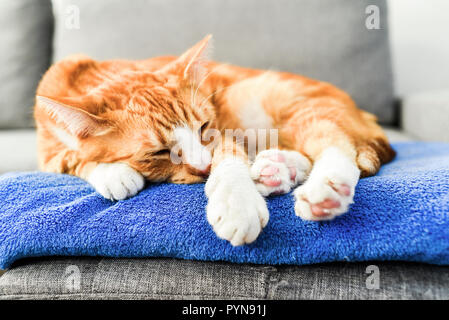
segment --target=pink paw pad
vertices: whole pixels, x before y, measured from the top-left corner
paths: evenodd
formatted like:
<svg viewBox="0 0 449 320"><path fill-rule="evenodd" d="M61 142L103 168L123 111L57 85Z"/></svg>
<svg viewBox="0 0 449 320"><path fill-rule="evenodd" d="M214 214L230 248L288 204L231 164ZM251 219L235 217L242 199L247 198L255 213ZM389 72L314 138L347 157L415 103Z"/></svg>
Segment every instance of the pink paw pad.
<svg viewBox="0 0 449 320"><path fill-rule="evenodd" d="M330 215L330 213L326 210L338 208L342 205L341 204L338 200L329 199L325 199L325 200L321 202L316 204L312 204L311 207L312 214L317 217L325 217ZM339 194L343 196L350 196L351 194L351 189L348 185L344 184L337 185L329 181L329 185Z"/></svg>
<svg viewBox="0 0 449 320"><path fill-rule="evenodd" d="M347 184L343 184L337 185L331 182L329 182L329 185L338 193L343 196L350 196L351 194L351 189Z"/></svg>
<svg viewBox="0 0 449 320"><path fill-rule="evenodd" d="M261 176L271 176L275 174L279 173L279 169L276 167L271 166L267 166L263 168L260 173Z"/></svg>
<svg viewBox="0 0 449 320"><path fill-rule="evenodd" d="M270 160L277 162L285 163L286 161L286 159L284 155L280 154L276 154L274 155L269 157ZM297 173L295 168L293 167L288 167L290 174L290 178L292 182L294 182L296 178Z"/></svg>
<svg viewBox="0 0 449 320"><path fill-rule="evenodd" d="M295 168L293 167L289 167L290 177L291 181L295 181L297 173Z"/></svg>
<svg viewBox="0 0 449 320"><path fill-rule="evenodd" d="M300 182L304 181L306 177L306 171L308 171L308 164L303 156L295 151L291 151L274 149L269 149L258 154L251 168L251 175L260 193L265 196L280 194L284 194L290 192L292 188Z"/></svg>
<svg viewBox="0 0 449 320"><path fill-rule="evenodd" d="M276 187L280 185L281 183L280 179L272 178L275 174L279 173L279 169L276 167L271 166L267 166L261 170L260 175L261 176L259 180L264 184L267 186L272 187Z"/></svg>
<svg viewBox="0 0 449 320"><path fill-rule="evenodd" d="M336 200L328 199L323 200L325 201L315 204L311 205L311 210L313 215L320 217L328 216L331 214L327 212L326 213L326 209L332 209L340 207L340 202Z"/></svg>

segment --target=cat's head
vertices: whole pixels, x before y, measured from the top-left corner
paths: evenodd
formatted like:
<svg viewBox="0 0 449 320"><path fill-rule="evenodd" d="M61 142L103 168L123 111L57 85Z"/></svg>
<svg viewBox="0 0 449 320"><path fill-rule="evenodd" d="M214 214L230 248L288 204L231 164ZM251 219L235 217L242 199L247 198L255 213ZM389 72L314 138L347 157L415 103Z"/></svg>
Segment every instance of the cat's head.
<svg viewBox="0 0 449 320"><path fill-rule="evenodd" d="M207 141L201 138L205 131L215 123L215 111L197 89L204 77L205 70L202 65L210 37L207 36L177 59L152 72L139 68L133 71L103 74L99 72L104 79L99 86L95 85L87 95L76 97L37 97L37 108L42 107L55 120L47 124L55 126L48 129L69 148L79 150L78 154L85 160L101 162L124 162L140 172L150 181L168 181L178 183L192 183L202 181L209 172L211 163L211 149Z"/></svg>

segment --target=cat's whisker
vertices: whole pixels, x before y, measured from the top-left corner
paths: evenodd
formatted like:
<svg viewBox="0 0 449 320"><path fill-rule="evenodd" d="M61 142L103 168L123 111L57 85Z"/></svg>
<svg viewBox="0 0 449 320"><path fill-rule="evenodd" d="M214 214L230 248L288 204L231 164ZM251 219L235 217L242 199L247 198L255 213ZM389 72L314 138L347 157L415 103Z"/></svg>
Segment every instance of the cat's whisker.
<svg viewBox="0 0 449 320"><path fill-rule="evenodd" d="M192 79L190 77L190 99L191 101L190 102L192 106L194 101L193 96L193 89L194 83Z"/></svg>
<svg viewBox="0 0 449 320"><path fill-rule="evenodd" d="M196 97L198 92L200 88L204 83L207 78L213 73L215 72L222 67L226 65L222 65L217 67L216 67L205 76L202 79L199 83L196 90L195 91L193 99L193 105L195 105L196 101Z"/></svg>

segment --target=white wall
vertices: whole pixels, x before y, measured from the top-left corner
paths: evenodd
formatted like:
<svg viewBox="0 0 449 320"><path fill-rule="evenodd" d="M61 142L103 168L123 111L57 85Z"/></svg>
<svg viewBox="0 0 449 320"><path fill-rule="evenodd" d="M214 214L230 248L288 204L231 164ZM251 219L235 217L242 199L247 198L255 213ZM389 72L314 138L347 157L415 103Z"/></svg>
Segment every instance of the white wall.
<svg viewBox="0 0 449 320"><path fill-rule="evenodd" d="M410 93L449 89L449 0L388 0L389 8L389 22L391 30L391 40L394 74L395 74L396 94L402 96Z"/></svg>

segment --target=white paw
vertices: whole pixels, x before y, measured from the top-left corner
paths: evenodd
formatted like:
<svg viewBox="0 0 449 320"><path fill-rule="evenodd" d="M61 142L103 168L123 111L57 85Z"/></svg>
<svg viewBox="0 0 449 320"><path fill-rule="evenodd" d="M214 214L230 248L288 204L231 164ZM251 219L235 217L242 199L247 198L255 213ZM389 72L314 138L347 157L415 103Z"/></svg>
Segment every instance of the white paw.
<svg viewBox="0 0 449 320"><path fill-rule="evenodd" d="M122 163L99 163L88 176L87 180L96 190L99 193L104 197L111 200L122 200L135 195L144 187L144 179L142 175L126 164Z"/></svg>
<svg viewBox="0 0 449 320"><path fill-rule="evenodd" d="M360 172L355 163L348 158L339 150L335 148L330 148L325 151L320 159L316 161L309 178L305 183L294 191L294 195L296 200L295 207L296 214L303 219L316 221L329 220L348 211L350 204L353 203L355 188L359 178Z"/></svg>
<svg viewBox="0 0 449 320"><path fill-rule="evenodd" d="M239 159L228 158L224 160L214 169L209 177L205 187L206 194L209 200L207 207L207 218L218 237L230 241L233 246L241 245L253 242L258 236L269 220L269 213L264 199L259 193L249 175L248 167Z"/></svg>
<svg viewBox="0 0 449 320"><path fill-rule="evenodd" d="M274 149L270 149L260 152L257 156L251 168L251 178L255 181L257 189L264 197L272 194L281 194L288 193L295 186L304 181L311 167L310 161L299 152Z"/></svg>

